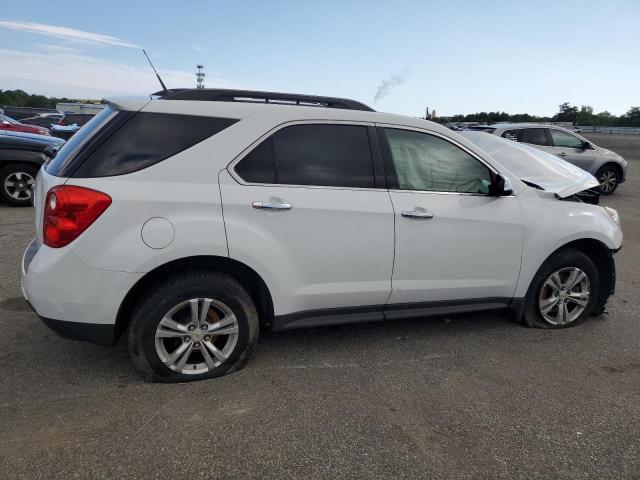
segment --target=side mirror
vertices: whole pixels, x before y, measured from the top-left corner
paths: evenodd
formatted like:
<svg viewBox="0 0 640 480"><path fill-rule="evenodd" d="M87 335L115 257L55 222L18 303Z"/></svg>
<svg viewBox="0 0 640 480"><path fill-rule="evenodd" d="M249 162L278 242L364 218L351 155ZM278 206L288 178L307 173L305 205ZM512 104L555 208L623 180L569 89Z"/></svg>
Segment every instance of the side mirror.
<svg viewBox="0 0 640 480"><path fill-rule="evenodd" d="M591 149L591 143L587 141L583 141L582 145L582 149L584 150Z"/></svg>
<svg viewBox="0 0 640 480"><path fill-rule="evenodd" d="M494 177L494 178L490 187L490 195L499 197L502 196L508 196L513 194L512 186L510 180L497 174Z"/></svg>

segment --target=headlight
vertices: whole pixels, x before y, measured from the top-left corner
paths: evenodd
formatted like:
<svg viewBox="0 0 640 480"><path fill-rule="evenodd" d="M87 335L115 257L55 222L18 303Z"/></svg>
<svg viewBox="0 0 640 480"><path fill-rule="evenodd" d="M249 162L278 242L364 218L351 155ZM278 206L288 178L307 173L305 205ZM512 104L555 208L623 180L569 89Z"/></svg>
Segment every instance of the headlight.
<svg viewBox="0 0 640 480"><path fill-rule="evenodd" d="M618 225L620 225L620 221L618 212L614 209L606 206L603 206L604 209L613 221Z"/></svg>

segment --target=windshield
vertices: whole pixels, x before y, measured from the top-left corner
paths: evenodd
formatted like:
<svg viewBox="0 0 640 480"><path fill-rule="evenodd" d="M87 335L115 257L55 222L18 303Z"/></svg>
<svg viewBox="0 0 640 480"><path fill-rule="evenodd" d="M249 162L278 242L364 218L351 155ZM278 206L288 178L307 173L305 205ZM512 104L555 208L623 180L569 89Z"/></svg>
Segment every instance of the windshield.
<svg viewBox="0 0 640 480"><path fill-rule="evenodd" d="M66 168L91 138L108 122L117 114L118 110L111 107L107 107L94 117L72 136L60 150L53 161L47 165L46 169L47 173L56 176L67 176Z"/></svg>

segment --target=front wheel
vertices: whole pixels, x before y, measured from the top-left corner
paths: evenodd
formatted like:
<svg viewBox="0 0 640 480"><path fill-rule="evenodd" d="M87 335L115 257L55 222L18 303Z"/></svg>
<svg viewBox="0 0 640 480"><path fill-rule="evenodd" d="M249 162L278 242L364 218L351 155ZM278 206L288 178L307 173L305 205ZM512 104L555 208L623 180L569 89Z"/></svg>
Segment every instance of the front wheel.
<svg viewBox="0 0 640 480"><path fill-rule="evenodd" d="M217 377L241 369L248 359L256 344L258 335L258 316L252 299L239 283L227 275L203 271L194 271L177 275L165 281L150 291L134 310L129 335L129 349L134 362L154 379L166 382L182 382Z"/></svg>
<svg viewBox="0 0 640 480"><path fill-rule="evenodd" d="M596 175L597 180L600 183L599 188L600 193L604 195L609 195L613 193L618 187L620 182L621 177L620 173L620 169L612 165L605 165L599 169Z"/></svg>
<svg viewBox="0 0 640 480"><path fill-rule="evenodd" d="M598 271L592 260L583 253L577 250L567 248L554 254L541 266L533 280L525 299L524 321L527 326L541 328L563 328L575 326L584 322L591 314L598 299L599 285L599 276Z"/></svg>

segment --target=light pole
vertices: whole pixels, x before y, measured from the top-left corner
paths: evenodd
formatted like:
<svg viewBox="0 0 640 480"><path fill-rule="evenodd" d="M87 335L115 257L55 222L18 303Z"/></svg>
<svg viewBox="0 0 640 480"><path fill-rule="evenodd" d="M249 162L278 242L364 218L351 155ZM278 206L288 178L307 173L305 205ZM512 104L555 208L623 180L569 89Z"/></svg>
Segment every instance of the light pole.
<svg viewBox="0 0 640 480"><path fill-rule="evenodd" d="M196 74L197 84L197 89L203 89L204 87L204 80L205 74L202 70L204 69L203 65L198 64L197 67L198 70Z"/></svg>

